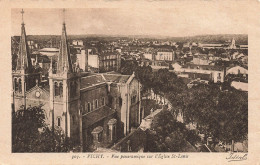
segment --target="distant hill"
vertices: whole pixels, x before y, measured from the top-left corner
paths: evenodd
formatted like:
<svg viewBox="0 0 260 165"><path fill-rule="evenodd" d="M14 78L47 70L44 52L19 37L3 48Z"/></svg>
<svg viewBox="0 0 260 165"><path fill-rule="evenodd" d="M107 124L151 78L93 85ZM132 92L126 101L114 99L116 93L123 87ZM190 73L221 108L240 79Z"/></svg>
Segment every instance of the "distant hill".
<svg viewBox="0 0 260 165"><path fill-rule="evenodd" d="M86 41L91 40L98 40L113 41L121 39L131 40L134 38L142 40L156 40L167 41L167 40L175 42L191 42L210 43L221 43L230 42L233 37L236 41L236 44L248 44L248 35L246 34L229 34L209 35L200 35L185 37L173 37L159 36L139 35L111 35L98 35L92 34L94 35L68 35L68 39L70 40L75 39L81 39ZM46 41L47 40L60 40L60 35L28 35L28 40ZM19 36L15 36L15 38L17 37Z"/></svg>
<svg viewBox="0 0 260 165"><path fill-rule="evenodd" d="M236 40L236 44L248 44L248 35L246 34L223 34L219 35L200 35L188 37L186 37L178 38L186 42L188 41L192 42L209 43L220 43L229 42L234 38Z"/></svg>

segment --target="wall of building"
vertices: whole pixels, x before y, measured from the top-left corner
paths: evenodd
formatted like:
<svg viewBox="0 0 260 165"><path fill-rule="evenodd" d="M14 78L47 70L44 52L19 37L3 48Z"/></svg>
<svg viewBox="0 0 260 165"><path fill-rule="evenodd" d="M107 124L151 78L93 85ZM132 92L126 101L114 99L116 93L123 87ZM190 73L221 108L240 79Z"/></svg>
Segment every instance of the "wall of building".
<svg viewBox="0 0 260 165"><path fill-rule="evenodd" d="M135 78L130 82L129 87L130 99L129 97L130 103L130 119L129 117L130 123L130 127L135 127L135 128L139 126L140 116L140 106L141 100L139 95L140 93L140 85L136 78Z"/></svg>
<svg viewBox="0 0 260 165"><path fill-rule="evenodd" d="M174 60L173 52L157 52L157 54L155 56L155 60L172 61Z"/></svg>
<svg viewBox="0 0 260 165"><path fill-rule="evenodd" d="M96 149L93 142L93 135L91 134L92 132L96 127L101 126L103 128L102 135L102 139L99 145L99 146L106 147L107 147L112 144L109 143L109 132L108 121L113 118L115 118L115 116L113 115L111 115L95 123L89 127L82 130L83 134L83 151L92 151Z"/></svg>
<svg viewBox="0 0 260 165"><path fill-rule="evenodd" d="M200 78L206 80L213 81L215 83L219 81L222 82L224 82L224 72L222 69L221 71L215 70L208 70L198 69L182 68L181 71L183 73L185 73L189 75L189 78L196 79L196 78Z"/></svg>
<svg viewBox="0 0 260 165"><path fill-rule="evenodd" d="M99 59L98 55L88 55L88 65L95 68L99 68Z"/></svg>
<svg viewBox="0 0 260 165"><path fill-rule="evenodd" d="M113 53L109 52L110 53L106 54L105 53L99 56L99 64L100 70L107 71L118 71L119 67L120 69L121 63L121 57L118 52Z"/></svg>
<svg viewBox="0 0 260 165"><path fill-rule="evenodd" d="M94 100L98 100L98 104L99 108L104 105L100 104L102 103L102 99L105 98L105 105L109 104L108 103L108 95L107 86L106 84L102 84L102 85L91 87L85 90L81 91L81 105L83 109L83 114L84 114L88 113L87 104L90 103L91 103L91 111L93 111L93 103L96 101ZM96 107L94 110L97 109Z"/></svg>
<svg viewBox="0 0 260 165"><path fill-rule="evenodd" d="M120 151L121 152L143 152L145 150L147 141L147 137L146 133L139 128L138 129L134 131L124 138L120 140L117 144L112 147L111 149Z"/></svg>
<svg viewBox="0 0 260 165"><path fill-rule="evenodd" d="M145 59L153 60L153 55L150 53L147 53L143 54L143 55Z"/></svg>

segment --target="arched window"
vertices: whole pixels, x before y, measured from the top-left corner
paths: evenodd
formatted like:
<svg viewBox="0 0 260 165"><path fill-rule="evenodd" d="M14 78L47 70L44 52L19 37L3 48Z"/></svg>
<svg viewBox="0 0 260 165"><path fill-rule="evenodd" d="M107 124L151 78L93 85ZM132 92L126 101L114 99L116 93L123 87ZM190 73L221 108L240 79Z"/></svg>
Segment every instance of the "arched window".
<svg viewBox="0 0 260 165"><path fill-rule="evenodd" d="M59 84L59 95L62 96L63 96L63 83L61 81Z"/></svg>
<svg viewBox="0 0 260 165"><path fill-rule="evenodd" d="M105 97L103 97L102 100L102 106L106 105L105 104Z"/></svg>
<svg viewBox="0 0 260 165"><path fill-rule="evenodd" d="M83 115L87 113L88 111L88 102L86 101L85 100L84 107Z"/></svg>
<svg viewBox="0 0 260 165"><path fill-rule="evenodd" d="M101 142L102 140L102 132L98 134L98 142Z"/></svg>
<svg viewBox="0 0 260 165"><path fill-rule="evenodd" d="M55 92L55 96L58 96L59 94L59 87L57 82L54 83Z"/></svg>
<svg viewBox="0 0 260 165"><path fill-rule="evenodd" d="M122 99L123 98L119 97L119 105L121 108L122 104Z"/></svg>
<svg viewBox="0 0 260 165"><path fill-rule="evenodd" d="M71 82L70 85L70 96L73 97L73 82Z"/></svg>
<svg viewBox="0 0 260 165"><path fill-rule="evenodd" d="M19 93L22 93L22 82L20 78L18 84Z"/></svg>
<svg viewBox="0 0 260 165"><path fill-rule="evenodd" d="M96 98L95 103L95 109L99 108L98 107L98 100Z"/></svg>
<svg viewBox="0 0 260 165"><path fill-rule="evenodd" d="M16 93L18 90L18 85L16 77L14 80L14 89Z"/></svg>
<svg viewBox="0 0 260 165"><path fill-rule="evenodd" d="M91 110L91 104L92 103L88 102L88 106L87 109L89 113Z"/></svg>
<svg viewBox="0 0 260 165"><path fill-rule="evenodd" d="M78 85L76 81L74 83L74 96L76 96L77 92L77 85Z"/></svg>
<svg viewBox="0 0 260 165"><path fill-rule="evenodd" d="M74 97L76 94L76 84L77 86L76 82L72 81L70 84L70 91L71 97Z"/></svg>
<svg viewBox="0 0 260 165"><path fill-rule="evenodd" d="M58 117L57 120L57 124L60 128L61 124L61 117Z"/></svg>

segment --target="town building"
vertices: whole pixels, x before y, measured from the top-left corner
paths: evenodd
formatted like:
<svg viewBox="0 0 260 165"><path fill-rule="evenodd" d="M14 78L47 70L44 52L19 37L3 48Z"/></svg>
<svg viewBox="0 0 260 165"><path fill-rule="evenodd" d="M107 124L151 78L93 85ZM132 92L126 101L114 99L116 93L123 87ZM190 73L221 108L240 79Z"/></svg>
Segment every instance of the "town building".
<svg viewBox="0 0 260 165"><path fill-rule="evenodd" d="M72 43L73 46L83 46L84 45L82 40L73 40Z"/></svg>
<svg viewBox="0 0 260 165"><path fill-rule="evenodd" d="M200 54L196 55L193 55L193 64L200 65L209 65L210 61L208 55L204 54Z"/></svg>
<svg viewBox="0 0 260 165"><path fill-rule="evenodd" d="M204 48L211 49L217 49L224 48L224 45L223 44L213 43L199 43L198 46L203 48L206 49Z"/></svg>
<svg viewBox="0 0 260 165"><path fill-rule="evenodd" d="M164 49L166 50L161 49L163 50L158 50L155 56L155 60L158 61L173 61L174 59L174 54L173 50Z"/></svg>
<svg viewBox="0 0 260 165"><path fill-rule="evenodd" d="M94 72L98 72L99 70L99 56L94 54L90 54L92 55L88 55L88 66L89 66L91 71L94 70Z"/></svg>
<svg viewBox="0 0 260 165"><path fill-rule="evenodd" d="M220 66L205 65L187 64L185 66L184 64L180 70L179 68L179 72L183 75L188 75L187 77L191 79L200 79L215 82L213 83L222 82L223 84L224 80L224 68Z"/></svg>
<svg viewBox="0 0 260 165"><path fill-rule="evenodd" d="M117 71L120 69L121 65L121 56L119 52L117 51L102 51L101 53L100 51L99 58L99 70L100 72Z"/></svg>

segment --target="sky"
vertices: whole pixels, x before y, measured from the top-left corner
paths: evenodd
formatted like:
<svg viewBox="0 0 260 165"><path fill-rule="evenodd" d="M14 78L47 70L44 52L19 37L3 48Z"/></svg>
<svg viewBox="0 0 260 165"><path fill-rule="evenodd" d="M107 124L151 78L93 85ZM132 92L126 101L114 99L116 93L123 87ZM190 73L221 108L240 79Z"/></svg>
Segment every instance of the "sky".
<svg viewBox="0 0 260 165"><path fill-rule="evenodd" d="M68 35L81 34L89 35L90 34L121 35L147 35L177 37L210 34L247 34L247 18L241 5L223 5L219 4L203 5L182 5L164 8L143 8L96 8L66 9L65 14L65 18ZM27 35L59 35L61 34L63 18L63 9L47 8L37 9L25 8L24 19ZM21 9L15 9L11 9L12 35L20 35L21 22L22 18L20 13Z"/></svg>

